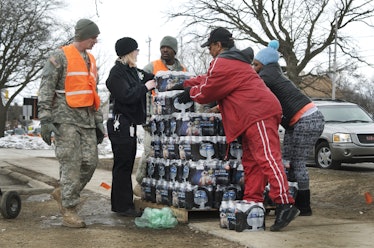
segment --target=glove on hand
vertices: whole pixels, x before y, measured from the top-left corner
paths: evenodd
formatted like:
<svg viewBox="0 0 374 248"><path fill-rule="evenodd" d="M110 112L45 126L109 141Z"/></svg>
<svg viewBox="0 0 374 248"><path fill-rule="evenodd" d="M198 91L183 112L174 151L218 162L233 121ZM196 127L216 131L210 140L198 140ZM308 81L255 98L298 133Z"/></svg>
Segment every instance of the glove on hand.
<svg viewBox="0 0 374 248"><path fill-rule="evenodd" d="M103 142L105 131L103 123L97 123L96 126L96 130L97 144L101 144Z"/></svg>
<svg viewBox="0 0 374 248"><path fill-rule="evenodd" d="M52 132L56 134L57 135L59 134L57 129L56 128L53 123L43 123L45 124L41 124L41 136L44 142L45 142L49 145L51 145L51 138Z"/></svg>
<svg viewBox="0 0 374 248"><path fill-rule="evenodd" d="M171 90L184 90L183 83L178 83L173 86L167 89L168 91Z"/></svg>
<svg viewBox="0 0 374 248"><path fill-rule="evenodd" d="M183 92L177 95L178 101L179 103L183 103L184 104L192 101L190 97L190 93L191 87L186 87L188 88L185 88Z"/></svg>

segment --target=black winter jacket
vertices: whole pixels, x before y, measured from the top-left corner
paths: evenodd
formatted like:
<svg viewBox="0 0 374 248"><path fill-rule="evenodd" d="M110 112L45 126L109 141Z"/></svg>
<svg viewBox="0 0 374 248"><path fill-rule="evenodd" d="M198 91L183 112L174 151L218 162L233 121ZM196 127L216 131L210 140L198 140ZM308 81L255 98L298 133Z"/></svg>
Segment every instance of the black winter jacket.
<svg viewBox="0 0 374 248"><path fill-rule="evenodd" d="M110 103L114 103L113 114L120 114L128 120L130 124L139 125L144 123L146 119L146 94L148 91L145 85L146 82L154 78L154 75L134 67L130 67L126 64L121 63L120 61L116 61L106 81L106 85L111 94L110 97Z"/></svg>
<svg viewBox="0 0 374 248"><path fill-rule="evenodd" d="M278 63L272 63L267 65L264 65L262 69L259 73L260 77L264 80L266 84L270 89L276 96L281 104L283 113L281 123L281 125L286 129L292 128L289 125L290 121L296 113L306 105L310 103L311 99L302 93L295 85L295 84L284 75L280 66Z"/></svg>

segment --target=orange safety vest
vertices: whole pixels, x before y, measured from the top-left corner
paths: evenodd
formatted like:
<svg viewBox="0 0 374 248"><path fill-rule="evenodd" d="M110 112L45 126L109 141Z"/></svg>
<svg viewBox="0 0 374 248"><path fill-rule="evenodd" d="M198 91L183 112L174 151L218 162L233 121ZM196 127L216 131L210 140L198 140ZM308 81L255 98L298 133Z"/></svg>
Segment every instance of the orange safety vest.
<svg viewBox="0 0 374 248"><path fill-rule="evenodd" d="M169 71L169 70L162 61L163 60L157 60L153 62L152 61L153 67L153 74L155 75L157 72L162 71ZM186 72L187 71L185 67L181 65L183 69L183 72Z"/></svg>
<svg viewBox="0 0 374 248"><path fill-rule="evenodd" d="M77 49L73 44L66 46L62 47L62 51L63 50L67 59L67 71L65 81L65 95L67 103L71 108L95 106L96 110L98 110L100 106L100 99L98 94L96 90L96 84L97 72L96 63L95 59L91 53L87 53L89 57L90 63L90 68L88 71L86 63L82 56Z"/></svg>

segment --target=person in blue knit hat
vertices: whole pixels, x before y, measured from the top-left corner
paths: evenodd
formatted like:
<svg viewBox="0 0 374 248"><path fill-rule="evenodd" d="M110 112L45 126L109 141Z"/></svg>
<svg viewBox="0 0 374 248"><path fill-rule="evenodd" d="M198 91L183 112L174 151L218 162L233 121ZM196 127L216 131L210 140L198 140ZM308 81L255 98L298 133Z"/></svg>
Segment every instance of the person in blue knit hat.
<svg viewBox="0 0 374 248"><path fill-rule="evenodd" d="M278 62L279 58L279 42L276 40L271 40L267 47L259 51L255 56L253 62L253 67L265 83L276 96L281 104L283 113L281 124L285 129L283 145L283 158L286 169L288 166L288 176L296 179L298 186L298 190L295 201L295 205L300 211L300 216L309 216L313 214L310 205L309 175L306 165L306 159L322 132L324 127L324 118L322 114L314 104L311 99L304 94L296 87L294 83L285 76Z"/></svg>
<svg viewBox="0 0 374 248"><path fill-rule="evenodd" d="M279 42L275 40L273 40L269 42L268 47L265 48L261 50L255 55L254 60L255 60L259 62L263 65L267 65L271 63L278 63L279 57L278 49L279 47Z"/></svg>

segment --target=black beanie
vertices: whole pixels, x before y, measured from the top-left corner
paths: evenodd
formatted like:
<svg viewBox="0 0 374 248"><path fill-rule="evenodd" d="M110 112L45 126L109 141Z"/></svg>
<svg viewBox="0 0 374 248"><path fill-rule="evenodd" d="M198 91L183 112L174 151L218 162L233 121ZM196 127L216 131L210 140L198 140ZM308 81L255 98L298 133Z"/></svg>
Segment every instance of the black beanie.
<svg viewBox="0 0 374 248"><path fill-rule="evenodd" d="M121 57L130 53L138 48L138 46L137 42L133 39L129 37L125 37L118 40L117 41L115 45L115 49L118 56Z"/></svg>
<svg viewBox="0 0 374 248"><path fill-rule="evenodd" d="M250 60L251 64L252 63L254 56L254 52L252 48L250 47L248 47L240 51L246 56L246 58Z"/></svg>

